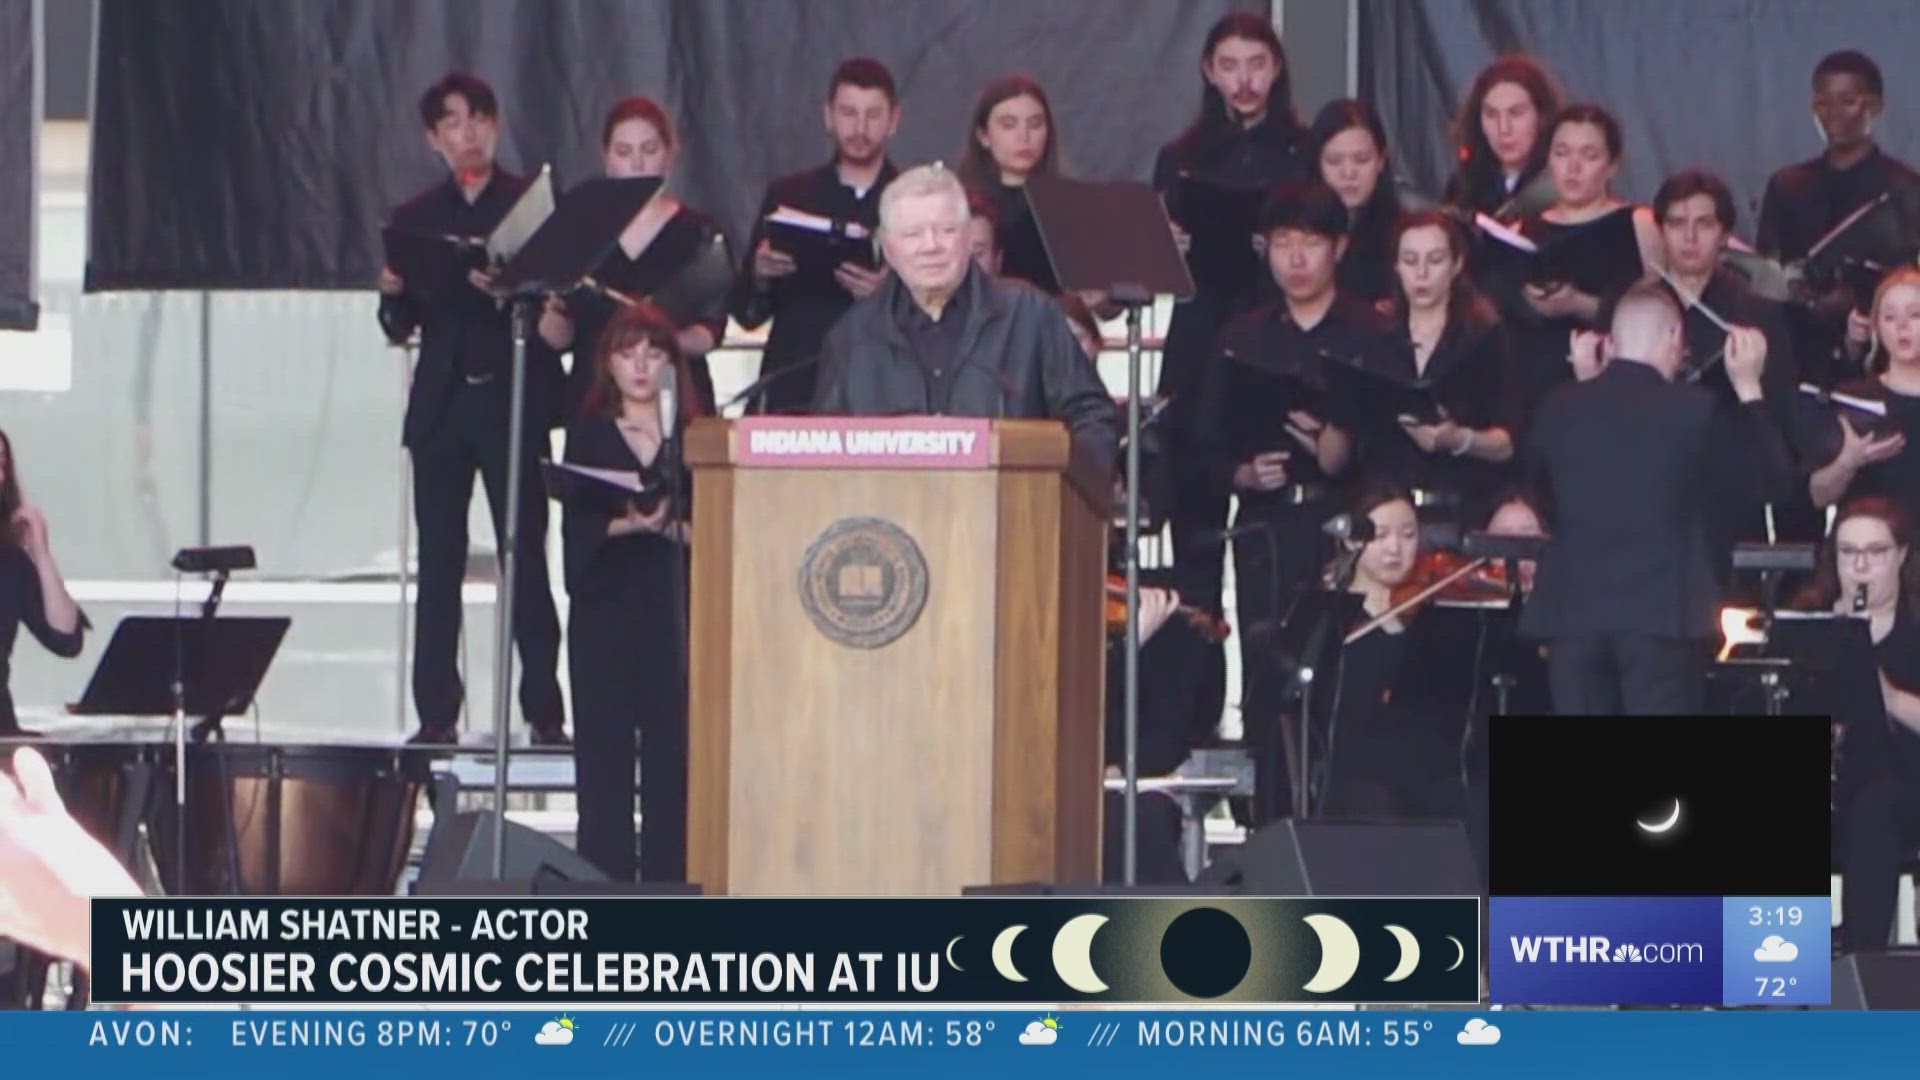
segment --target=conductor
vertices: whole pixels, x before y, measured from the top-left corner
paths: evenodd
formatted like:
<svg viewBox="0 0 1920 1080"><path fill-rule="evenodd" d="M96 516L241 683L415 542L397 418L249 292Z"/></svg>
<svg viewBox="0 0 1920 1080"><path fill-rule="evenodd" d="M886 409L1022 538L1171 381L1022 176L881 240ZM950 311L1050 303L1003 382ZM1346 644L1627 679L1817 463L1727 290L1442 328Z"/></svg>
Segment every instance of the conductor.
<svg viewBox="0 0 1920 1080"><path fill-rule="evenodd" d="M1708 643L1717 630L1718 584L1707 517L1715 490L1736 486L1759 502L1782 498L1792 484L1792 466L1782 434L1763 402L1761 379L1768 349L1761 331L1736 326L1726 344L1724 365L1740 406L1720 413L1710 390L1672 384L1683 357L1682 316L1674 300L1658 283L1643 282L1627 289L1614 311L1610 337L1575 332L1570 360L1581 381L1554 389L1543 401L1527 457L1532 481L1546 497L1551 537L1519 632L1549 645L1549 679L1556 712L1567 715L1677 715L1701 709Z"/></svg>

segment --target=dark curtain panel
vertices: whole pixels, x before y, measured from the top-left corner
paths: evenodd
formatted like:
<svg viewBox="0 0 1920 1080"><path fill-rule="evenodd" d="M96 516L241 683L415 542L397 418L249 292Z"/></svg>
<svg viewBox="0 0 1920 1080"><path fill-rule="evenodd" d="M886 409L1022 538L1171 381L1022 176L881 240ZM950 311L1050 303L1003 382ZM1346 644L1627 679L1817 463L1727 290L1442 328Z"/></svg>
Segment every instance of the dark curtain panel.
<svg viewBox="0 0 1920 1080"><path fill-rule="evenodd" d="M1876 59L1887 79L1887 112L1876 132L1885 151L1912 162L1920 152L1920 36L1912 31L1916 9L1911 0L1605 0L1361 0L1361 90L1381 107L1400 174L1425 192L1437 194L1454 162L1448 130L1463 96L1480 68L1502 52L1521 49L1539 57L1558 79L1571 100L1598 101L1617 116L1625 129L1627 150L1617 188L1626 197L1648 201L1664 177L1687 166L1705 166L1722 174L1740 198L1739 233L1751 237L1765 180L1778 167L1817 156L1822 145L1809 108L1811 70L1822 55L1855 47Z"/></svg>
<svg viewBox="0 0 1920 1080"><path fill-rule="evenodd" d="M687 201L714 214L740 238L768 178L824 161L830 149L820 119L826 81L839 59L864 53L887 63L901 84L904 114L893 156L903 165L953 156L962 144L973 94L989 77L1015 69L1036 75L1051 93L1069 170L1084 177L1146 177L1156 148L1191 120L1199 99L1198 55L1207 27L1228 10L1266 8L1243 0L1170 3L1165 0L950 0L909 4L886 0L570 0L319 0L266 4L251 0L102 0L90 208L89 289L367 288L379 264L378 222L391 206L442 175L423 138L415 102L426 85L450 68L469 69L495 85L503 109L502 163L521 170L549 162L562 186L598 172L600 121L614 99L637 92L661 99L681 127L684 147L671 184Z"/></svg>
<svg viewBox="0 0 1920 1080"><path fill-rule="evenodd" d="M0 0L0 329L32 329L37 323L34 247L38 164L35 135L40 122L39 74L36 70L36 48L40 29L35 25L34 0Z"/></svg>

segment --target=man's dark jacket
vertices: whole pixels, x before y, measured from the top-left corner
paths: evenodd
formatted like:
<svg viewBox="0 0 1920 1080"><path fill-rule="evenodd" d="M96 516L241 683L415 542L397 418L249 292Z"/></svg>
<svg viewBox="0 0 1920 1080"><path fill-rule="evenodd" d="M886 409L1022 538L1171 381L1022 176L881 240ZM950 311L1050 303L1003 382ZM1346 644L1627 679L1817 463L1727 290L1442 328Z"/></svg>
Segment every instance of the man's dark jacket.
<svg viewBox="0 0 1920 1080"><path fill-rule="evenodd" d="M1718 486L1740 486L1762 501L1781 498L1794 480L1784 440L1764 400L1723 411L1710 389L1670 384L1648 364L1616 358L1593 380L1555 388L1541 404L1528 453L1529 474L1543 493L1551 520L1549 545L1521 623L1522 635L1537 640L1568 636L1619 635L1705 640L1718 633L1719 580L1708 523Z"/></svg>
<svg viewBox="0 0 1920 1080"><path fill-rule="evenodd" d="M891 275L879 291L851 307L825 338L813 412L823 415L948 415L999 418L1052 418L1067 423L1078 453L1108 466L1115 461L1118 443L1117 411L1093 364L1082 352L1058 303L1029 285L993 280L971 266L960 288L966 292L955 374L942 392L914 352L912 343L897 314L905 300L898 274Z"/></svg>

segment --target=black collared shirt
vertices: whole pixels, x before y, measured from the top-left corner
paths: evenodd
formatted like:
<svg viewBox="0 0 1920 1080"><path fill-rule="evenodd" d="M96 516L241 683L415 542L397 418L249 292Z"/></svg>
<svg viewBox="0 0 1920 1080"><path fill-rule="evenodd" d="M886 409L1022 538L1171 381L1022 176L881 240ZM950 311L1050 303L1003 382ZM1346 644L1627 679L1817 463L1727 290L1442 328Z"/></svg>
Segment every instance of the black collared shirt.
<svg viewBox="0 0 1920 1080"><path fill-rule="evenodd" d="M857 223L870 232L877 228L879 195L898 173L891 161L885 162L874 184L861 193L841 181L835 162L777 179L768 186L743 256L742 266L730 308L733 318L749 330L773 320L762 359L761 376L814 363L826 333L854 303L854 298L831 276L798 272L757 289L752 271L756 248L769 231L766 216L782 205L844 222ZM770 384L754 408L773 413L803 412L813 397L816 379L812 370L796 370Z"/></svg>
<svg viewBox="0 0 1920 1080"><path fill-rule="evenodd" d="M485 379L505 372L511 360L511 317L506 308L468 282L465 270L484 266L484 253L474 251L438 266L428 280L406 280L406 293L384 306L406 309L396 325L411 322L420 327L422 352L447 350L455 374L466 379ZM528 181L495 165L487 183L470 203L453 176L397 208L391 218L394 226L419 234L485 238L499 225L528 186Z"/></svg>
<svg viewBox="0 0 1920 1080"><path fill-rule="evenodd" d="M951 295L937 320L931 317L906 288L898 289L894 305L893 318L906 336L916 361L924 368L931 392L931 399L940 403L949 399L957 372L960 348L969 312L968 284L963 280ZM977 272L970 267L968 274Z"/></svg>
<svg viewBox="0 0 1920 1080"><path fill-rule="evenodd" d="M1885 192L1895 194L1894 205L1902 217L1898 243L1886 250L1859 252L1890 264L1910 260L1920 243L1920 175L1903 162L1885 155L1876 146L1864 159L1844 169L1835 169L1824 156L1783 168L1770 179L1763 197L1756 239L1760 251L1786 259L1800 259L1821 236L1861 206Z"/></svg>

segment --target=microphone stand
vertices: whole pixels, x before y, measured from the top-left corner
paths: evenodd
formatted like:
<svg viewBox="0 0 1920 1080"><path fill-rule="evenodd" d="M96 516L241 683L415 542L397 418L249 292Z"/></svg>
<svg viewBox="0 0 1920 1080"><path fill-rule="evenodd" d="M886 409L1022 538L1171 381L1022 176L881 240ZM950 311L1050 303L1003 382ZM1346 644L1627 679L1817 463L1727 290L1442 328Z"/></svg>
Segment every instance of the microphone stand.
<svg viewBox="0 0 1920 1080"><path fill-rule="evenodd" d="M1299 747L1295 794L1295 816L1303 820L1311 816L1312 804L1309 789L1312 772L1310 765L1312 724L1311 703L1318 658L1331 631L1331 606L1321 605L1314 625L1308 635L1296 675L1300 704ZM1350 547L1338 556L1335 572L1327 590L1329 595L1344 592L1351 585L1364 544ZM1329 716L1329 729L1337 722L1337 717Z"/></svg>
<svg viewBox="0 0 1920 1080"><path fill-rule="evenodd" d="M492 839L491 864L493 880L504 880L511 711L514 601L519 553L519 519L522 500L522 463L525 426L527 346L531 317L530 306L539 299L516 295L508 298L511 311L513 348L511 364L506 493L500 537L502 542L500 583L496 598L495 725L494 829Z"/></svg>
<svg viewBox="0 0 1920 1080"><path fill-rule="evenodd" d="M1140 454L1141 408L1142 308L1152 300L1139 286L1115 286L1109 296L1126 307L1128 374L1127 404L1125 537L1126 627L1124 650L1123 699L1124 745L1123 884L1130 887L1137 883L1138 829L1138 775L1140 642L1139 623Z"/></svg>

